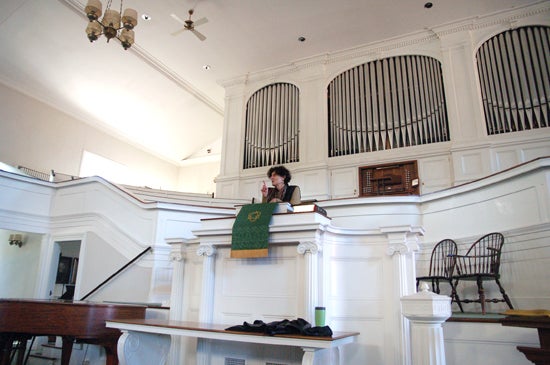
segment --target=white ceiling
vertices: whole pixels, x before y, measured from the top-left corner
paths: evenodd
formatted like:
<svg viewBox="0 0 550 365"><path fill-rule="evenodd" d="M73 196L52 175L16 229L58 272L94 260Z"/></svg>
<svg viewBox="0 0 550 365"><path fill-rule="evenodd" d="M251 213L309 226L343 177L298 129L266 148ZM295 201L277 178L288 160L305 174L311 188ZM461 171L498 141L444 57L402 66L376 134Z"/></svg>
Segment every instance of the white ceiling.
<svg viewBox="0 0 550 365"><path fill-rule="evenodd" d="M135 31L137 44L125 52L117 40L106 41L104 37L93 43L87 41L85 30L87 23L83 10L87 0L1 0L0 5L0 81L176 164L183 164L182 160L203 156L209 147L219 154L224 110L224 90L218 82L248 73L286 64L307 57L346 49L436 26L460 19L539 2L534 0L432 0L433 6L430 10L424 7L426 0L138 0L125 0L124 7L136 8L140 15L146 13L152 18L149 22L140 19ZM208 22L196 28L208 38L202 42L189 32L170 35L182 27L170 14L186 19L189 8L195 8L194 21L206 16ZM121 2L114 0L112 7L118 9ZM300 36L306 37L305 43L297 41ZM202 65L209 65L211 70L205 71ZM103 0L104 10L108 1Z"/></svg>

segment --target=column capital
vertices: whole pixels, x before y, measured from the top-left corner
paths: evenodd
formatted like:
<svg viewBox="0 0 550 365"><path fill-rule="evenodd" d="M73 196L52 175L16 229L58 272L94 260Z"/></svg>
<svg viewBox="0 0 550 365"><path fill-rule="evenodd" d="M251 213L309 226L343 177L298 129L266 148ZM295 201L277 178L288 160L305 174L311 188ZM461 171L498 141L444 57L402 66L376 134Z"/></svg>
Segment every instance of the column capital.
<svg viewBox="0 0 550 365"><path fill-rule="evenodd" d="M297 251L298 253L303 255L306 253L316 254L321 251L322 251L322 249L321 245L314 241L301 241L297 247Z"/></svg>
<svg viewBox="0 0 550 365"><path fill-rule="evenodd" d="M393 256L396 253L402 255L411 253L419 250L419 236L424 235L424 230L422 227L402 226L398 227L382 227L381 232L385 234L388 240L388 246L386 252L389 256Z"/></svg>
<svg viewBox="0 0 550 365"><path fill-rule="evenodd" d="M212 245L203 245L201 244L198 249L197 251L197 255L200 256L204 256L208 257L213 256L216 254L216 248Z"/></svg>
<svg viewBox="0 0 550 365"><path fill-rule="evenodd" d="M192 243L196 241L196 239L174 238L168 238L164 241L171 246L171 250L169 256L170 261L178 262L182 261L186 258L186 254L188 246Z"/></svg>
<svg viewBox="0 0 550 365"><path fill-rule="evenodd" d="M179 251L172 251L171 253L170 251L169 257L170 261L174 261L178 262L183 261L185 256L183 252Z"/></svg>

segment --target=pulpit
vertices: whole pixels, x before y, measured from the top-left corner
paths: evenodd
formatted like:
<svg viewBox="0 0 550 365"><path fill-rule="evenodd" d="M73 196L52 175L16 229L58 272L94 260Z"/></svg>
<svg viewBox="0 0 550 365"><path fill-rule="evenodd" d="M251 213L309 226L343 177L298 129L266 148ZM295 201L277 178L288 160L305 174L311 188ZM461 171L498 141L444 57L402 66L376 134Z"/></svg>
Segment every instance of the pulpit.
<svg viewBox="0 0 550 365"><path fill-rule="evenodd" d="M193 230L194 238L170 239L174 269L172 288L170 323L112 323L108 325L128 332L121 339L119 346L137 343L131 339L139 332L140 343L158 344L157 348L164 348L163 336L172 335L167 363L171 365L181 364L181 359L200 365L230 363L259 363L346 364L361 358L379 362L382 355L384 363L402 363L410 351L408 320L399 315L401 296L414 293L414 253L418 248L418 237L424 233L422 227L409 225L384 226L377 229L348 229L332 225L331 220L322 209L313 204L309 206L296 206L293 213L284 207L274 211L269 225L268 256L258 258L231 258L232 242L232 230L236 217L202 219L200 227ZM203 326L219 325L229 327L258 319L266 322L302 318L313 324L315 306L325 306L327 311L327 323L335 333L342 332L353 334L340 339L334 337L329 341L271 338L219 332L212 333ZM374 335L389 330L394 334L396 339ZM128 352L127 356L138 357L135 352ZM371 351L373 342L378 346L376 351ZM340 345L349 348L339 352Z"/></svg>

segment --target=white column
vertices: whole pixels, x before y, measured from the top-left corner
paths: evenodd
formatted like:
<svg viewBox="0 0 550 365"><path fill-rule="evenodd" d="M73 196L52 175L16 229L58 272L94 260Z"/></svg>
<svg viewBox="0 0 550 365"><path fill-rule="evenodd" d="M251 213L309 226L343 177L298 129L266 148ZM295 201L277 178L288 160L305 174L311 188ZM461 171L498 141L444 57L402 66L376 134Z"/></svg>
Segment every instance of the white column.
<svg viewBox="0 0 550 365"><path fill-rule="evenodd" d="M418 240L419 235L423 235L424 231L421 227L400 226L398 227L382 227L381 231L386 234L388 241L387 253L392 259L392 267L393 279L392 283L393 295L390 299L390 303L396 303L403 296L414 292L415 284L415 277L414 252L419 249ZM394 352L393 357L395 364L410 365L410 351L409 324L407 319L403 318L400 314L400 308L396 306L395 311L396 324L395 322L397 345L393 349Z"/></svg>
<svg viewBox="0 0 550 365"><path fill-rule="evenodd" d="M305 319L313 325L314 323L314 307L320 305L319 300L318 260L318 254L321 250L321 246L316 242L306 241L300 243L297 247L297 253L304 255L304 295L302 313L303 318Z"/></svg>
<svg viewBox="0 0 550 365"><path fill-rule="evenodd" d="M402 314L410 321L411 325L412 365L445 365L445 355L442 323L451 316L451 298L447 296L438 295L429 291L429 287L427 283L421 283L420 288L420 292L401 298Z"/></svg>
<svg viewBox="0 0 550 365"><path fill-rule="evenodd" d="M215 259L216 249L211 245L203 245L201 244L197 251L197 255L204 257L203 267L202 282L201 300L199 316L199 321L203 323L212 323L213 318L214 296L215 272ZM211 344L209 340L201 339L197 339L197 365L209 365L210 363Z"/></svg>

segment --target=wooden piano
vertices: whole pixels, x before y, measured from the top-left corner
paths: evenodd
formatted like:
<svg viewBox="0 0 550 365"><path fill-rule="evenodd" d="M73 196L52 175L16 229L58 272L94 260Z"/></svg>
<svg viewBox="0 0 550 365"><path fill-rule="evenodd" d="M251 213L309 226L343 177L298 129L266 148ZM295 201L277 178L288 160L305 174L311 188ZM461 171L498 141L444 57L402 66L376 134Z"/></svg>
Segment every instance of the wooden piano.
<svg viewBox="0 0 550 365"><path fill-rule="evenodd" d="M118 304L111 304L76 301L9 299L0 299L0 348L1 352L0 365L7 365L9 361L9 355L13 342L17 340L25 342L33 336L62 336L62 352L61 365L69 365L73 342L76 340L80 342L100 345L105 348L107 356L106 365L118 365L117 342L121 332L117 329L105 327L105 321L115 319L144 319L146 306Z"/></svg>

